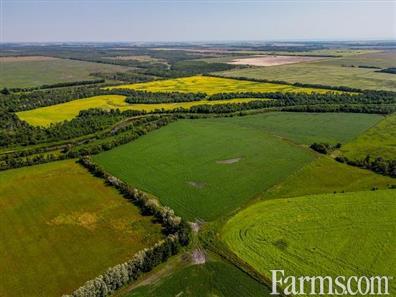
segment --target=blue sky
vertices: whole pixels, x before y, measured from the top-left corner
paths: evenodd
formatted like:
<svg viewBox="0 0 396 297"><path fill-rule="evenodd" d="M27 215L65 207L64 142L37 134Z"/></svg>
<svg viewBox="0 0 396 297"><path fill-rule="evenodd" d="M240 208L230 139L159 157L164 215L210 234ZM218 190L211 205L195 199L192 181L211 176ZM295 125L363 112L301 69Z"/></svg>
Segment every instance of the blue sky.
<svg viewBox="0 0 396 297"><path fill-rule="evenodd" d="M215 41L238 40L341 40L396 39L396 1L330 0L280 0L276 1L262 0L145 0L110 0L53 0L49 1L23 0L1 0L1 40L5 42L26 41L24 42L43 41Z"/></svg>

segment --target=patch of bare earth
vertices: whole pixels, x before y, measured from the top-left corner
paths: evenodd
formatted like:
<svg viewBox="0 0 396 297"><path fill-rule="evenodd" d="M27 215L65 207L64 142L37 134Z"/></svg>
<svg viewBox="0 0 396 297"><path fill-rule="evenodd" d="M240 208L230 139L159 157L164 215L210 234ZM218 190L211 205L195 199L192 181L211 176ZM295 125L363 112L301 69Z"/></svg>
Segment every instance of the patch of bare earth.
<svg viewBox="0 0 396 297"><path fill-rule="evenodd" d="M269 55L264 55L260 56L256 56L247 58L243 58L235 59L227 64L240 65L263 66L273 66L280 65L297 63L314 61L324 59L324 57L299 56L289 56Z"/></svg>
<svg viewBox="0 0 396 297"><path fill-rule="evenodd" d="M15 62L21 62L40 61L47 61L58 60L58 58L43 56L8 56L4 57L0 57L0 63Z"/></svg>
<svg viewBox="0 0 396 297"><path fill-rule="evenodd" d="M205 183L201 182L193 181L187 181L187 184L195 188L200 189L204 188L205 187Z"/></svg>
<svg viewBox="0 0 396 297"><path fill-rule="evenodd" d="M198 248L193 251L191 257L192 255L192 260L193 264L197 265L206 263L206 255L203 249Z"/></svg>
<svg viewBox="0 0 396 297"><path fill-rule="evenodd" d="M216 161L217 164L233 164L238 162L243 158L232 158L234 159L220 160Z"/></svg>

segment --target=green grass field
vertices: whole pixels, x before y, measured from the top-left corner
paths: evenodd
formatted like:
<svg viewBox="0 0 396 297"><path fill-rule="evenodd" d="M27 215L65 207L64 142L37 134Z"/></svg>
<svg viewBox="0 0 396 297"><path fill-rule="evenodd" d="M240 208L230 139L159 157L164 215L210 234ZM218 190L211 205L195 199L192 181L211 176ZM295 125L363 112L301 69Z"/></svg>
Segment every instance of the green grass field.
<svg viewBox="0 0 396 297"><path fill-rule="evenodd" d="M308 92L306 93L315 92L319 93L328 92L328 90L297 87L289 85L281 84L265 83L213 77L201 76L191 76L193 77L180 78L168 80L164 80L142 83L124 85L120 85L112 88L122 88L155 92L204 92L208 94L212 94L226 92Z"/></svg>
<svg viewBox="0 0 396 297"><path fill-rule="evenodd" d="M172 207L177 213L190 219L197 217L211 220L236 209L245 202L283 180L292 173L314 159L315 154L306 148L292 143L285 136L303 143L328 140L332 142L348 141L380 119L378 116L347 114L268 113L252 116L228 118L179 121L145 136L136 141L95 156L95 160L113 174L133 185L159 197L163 203ZM313 127L308 134L306 129Z"/></svg>
<svg viewBox="0 0 396 297"><path fill-rule="evenodd" d="M395 66L394 61L396 56L395 52L390 56L383 57L378 53L350 56L352 57L332 58L319 61L285 65L266 67L253 67L242 69L236 69L218 73L230 77L242 77L258 79L281 80L292 83L296 82L337 86L345 86L366 89L381 89L385 90L396 91L396 75L392 74L374 72L379 69L373 69L350 67L342 67L341 64L350 65L362 65L385 66L390 65ZM373 59L370 55L374 55Z"/></svg>
<svg viewBox="0 0 396 297"><path fill-rule="evenodd" d="M22 87L33 87L48 84L53 84L63 82L69 82L83 80L93 80L96 78L88 74L95 72L120 72L128 70L129 68L121 66L72 60L65 59L35 60L36 59L19 61L15 59L11 61L1 61L0 66L0 88L6 87L11 88Z"/></svg>
<svg viewBox="0 0 396 297"><path fill-rule="evenodd" d="M120 296L125 297L155 297L159 296L166 297L182 296L189 297L208 297L212 296L225 297L254 297L258 296L265 297L270 296L270 292L268 288L258 282L234 266L219 260L206 262L205 264L189 266L177 271L171 275L159 280L151 285L137 288L131 292Z"/></svg>
<svg viewBox="0 0 396 297"><path fill-rule="evenodd" d="M108 171L134 186L158 196L163 203L173 208L176 213L189 219L200 218L207 220L212 220L237 208L244 202L263 191L313 159L314 155L305 149L291 145L258 129L238 126L232 122L226 122L214 119L182 120L142 137L135 141L95 156L94 159Z"/></svg>
<svg viewBox="0 0 396 297"><path fill-rule="evenodd" d="M213 105L220 104L248 102L254 100L253 98L233 99L227 100L205 100L188 102L149 104L129 104L125 102L125 96L115 95L103 95L93 97L75 100L65 103L19 112L17 114L19 118L28 122L29 124L37 126L48 126L53 123L61 122L66 120L70 120L77 116L81 110L85 110L91 108L99 108L107 110L113 109L128 110L143 110L149 112L158 109L172 110L181 107L186 108L190 108L193 106L205 104ZM258 99L262 101L266 99Z"/></svg>
<svg viewBox="0 0 396 297"><path fill-rule="evenodd" d="M1 276L0 287L0 296L23 297L60 296L65 293L69 293L80 286L86 281L95 277L109 267L125 261L133 256L135 252L151 245L162 237L160 225L151 223L151 218L141 216L139 210L123 198L113 189L104 185L103 180L92 177L84 168L71 161L62 161L0 172L0 272Z"/></svg>
<svg viewBox="0 0 396 297"><path fill-rule="evenodd" d="M367 191L374 188L385 189L391 185L396 184L396 180L392 178L374 173L370 171L340 163L331 158L323 156L308 164L290 176L285 180L271 188L263 194L263 199L269 199L302 196L312 194L317 194L339 192Z"/></svg>
<svg viewBox="0 0 396 297"><path fill-rule="evenodd" d="M388 116L376 125L358 137L353 141L349 143L341 149L341 153L351 159L364 159L369 153L371 157L378 157L380 156L386 159L395 159L396 153L396 113Z"/></svg>
<svg viewBox="0 0 396 297"><path fill-rule="evenodd" d="M261 202L242 211L228 221L222 231L222 238L233 252L264 275L270 277L270 269L284 269L287 275L328 275L332 276L345 275L364 275L368 276L377 275L396 276L396 255L393 250L396 243L396 209L395 190L380 190L378 191L357 192L341 194L327 194L285 199L278 199ZM396 284L391 282L391 292L396 290Z"/></svg>
<svg viewBox="0 0 396 297"><path fill-rule="evenodd" d="M345 143L350 141L370 127L381 121L384 117L379 115L365 114L341 113L300 113L278 112L272 112L246 117L237 117L230 119L219 119L219 121L232 122L244 127L262 129L270 133L290 140L297 143L309 145L315 142L325 142L334 144L338 142Z"/></svg>

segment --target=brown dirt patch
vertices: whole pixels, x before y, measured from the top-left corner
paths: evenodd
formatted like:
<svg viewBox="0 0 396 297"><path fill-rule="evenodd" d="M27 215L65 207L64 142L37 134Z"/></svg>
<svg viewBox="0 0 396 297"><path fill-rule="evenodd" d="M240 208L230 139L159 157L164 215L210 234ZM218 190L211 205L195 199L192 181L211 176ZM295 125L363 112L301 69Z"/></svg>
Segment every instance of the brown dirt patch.
<svg viewBox="0 0 396 297"><path fill-rule="evenodd" d="M96 214L87 212L82 213L78 212L73 212L73 213L66 215L62 214L58 216L51 220L48 224L51 225L74 225L83 227L88 229L91 230L95 229L98 218L97 218Z"/></svg>
<svg viewBox="0 0 396 297"><path fill-rule="evenodd" d="M40 61L47 61L58 60L58 58L43 56L8 56L4 57L0 57L0 63L15 62L21 62Z"/></svg>
<svg viewBox="0 0 396 297"><path fill-rule="evenodd" d="M323 57L318 57L296 56L289 56L269 55L264 55L260 56L256 56L247 58L241 58L232 60L229 64L240 65L263 66L273 66L280 65L297 63L314 61L324 59Z"/></svg>

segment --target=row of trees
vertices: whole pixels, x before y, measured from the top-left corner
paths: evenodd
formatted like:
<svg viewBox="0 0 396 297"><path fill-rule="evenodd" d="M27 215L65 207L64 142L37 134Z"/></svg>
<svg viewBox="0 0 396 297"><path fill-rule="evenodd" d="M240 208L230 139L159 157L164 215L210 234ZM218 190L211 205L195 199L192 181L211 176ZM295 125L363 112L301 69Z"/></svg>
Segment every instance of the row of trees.
<svg viewBox="0 0 396 297"><path fill-rule="evenodd" d="M264 98L277 100L285 105L317 104L374 104L378 105L389 104L396 104L396 93L388 91L363 91L359 93L337 93L333 92L325 93L304 93L290 92L286 93L278 92L247 92L225 93L219 93L209 96L208 100L224 100L236 98Z"/></svg>
<svg viewBox="0 0 396 297"><path fill-rule="evenodd" d="M174 212L171 208L161 205L158 200L135 188L129 186L119 179L107 173L98 165L94 163L90 157L84 157L78 161L94 175L104 179L106 183L118 189L123 196L141 208L143 214L155 216L162 224L167 235L165 239L158 242L153 246L136 253L132 259L128 261L110 268L103 274L89 281L69 295L65 295L62 297L102 297L110 295L123 286L136 280L142 274L148 272L161 263L166 261L169 257L178 253L180 247L188 245L190 238L190 229L186 222L180 217L176 216Z"/></svg>
<svg viewBox="0 0 396 297"><path fill-rule="evenodd" d="M328 154L332 152L337 149L341 148L341 144L339 143L335 144L337 145L333 145L326 143L316 143L316 142L312 144L309 147L319 153L324 154Z"/></svg>
<svg viewBox="0 0 396 297"><path fill-rule="evenodd" d="M392 177L396 177L396 159L387 160L381 157L372 157L368 154L364 159L358 160L352 160L344 156L338 156L336 159L337 161L348 164L348 165L355 166L371 170L377 173L390 176Z"/></svg>
<svg viewBox="0 0 396 297"><path fill-rule="evenodd" d="M170 235L166 237L166 239L160 241L150 248L147 248L135 254L133 258L128 261L110 268L104 273L89 281L69 295L63 295L63 297L103 297L111 295L118 289L134 281L142 274L150 271L159 264L166 261L171 256L177 254L179 247L177 235Z"/></svg>
<svg viewBox="0 0 396 297"><path fill-rule="evenodd" d="M177 116L153 115L149 115L144 117L140 117L106 130L98 132L84 139L77 138L71 140L59 145L52 145L13 152L0 155L0 170L4 170L8 169L34 165L69 158L74 158L109 150L115 147L129 142L136 139L152 130L157 129L177 119ZM58 153L51 153L58 150Z"/></svg>
<svg viewBox="0 0 396 297"><path fill-rule="evenodd" d="M128 90L128 96L125 101L128 103L159 103L180 102L184 102L199 101L207 97L207 94L202 92L193 93L189 92L153 92L132 90Z"/></svg>

